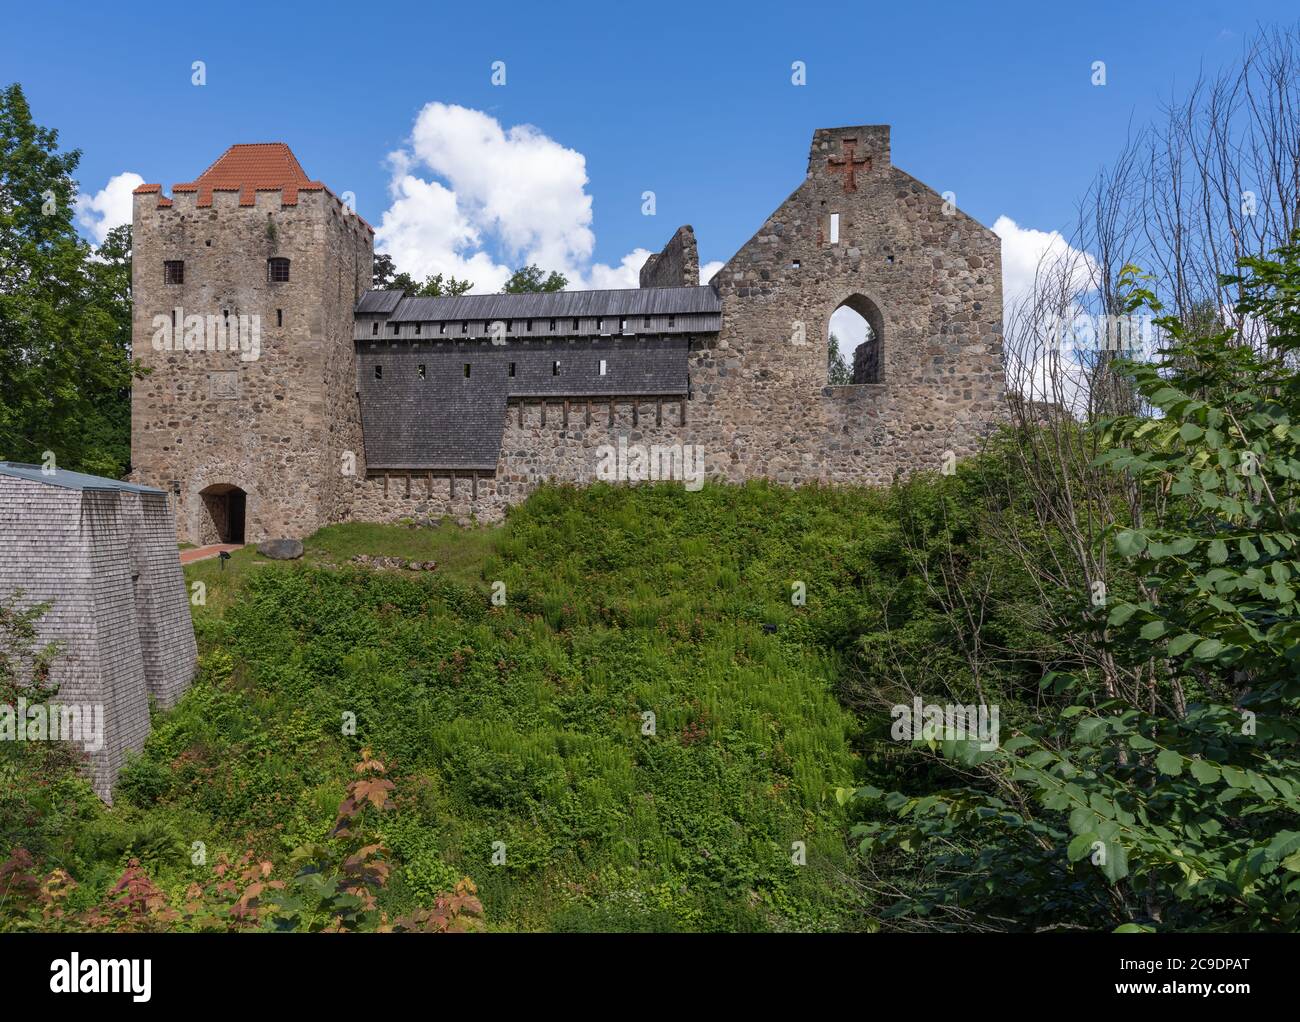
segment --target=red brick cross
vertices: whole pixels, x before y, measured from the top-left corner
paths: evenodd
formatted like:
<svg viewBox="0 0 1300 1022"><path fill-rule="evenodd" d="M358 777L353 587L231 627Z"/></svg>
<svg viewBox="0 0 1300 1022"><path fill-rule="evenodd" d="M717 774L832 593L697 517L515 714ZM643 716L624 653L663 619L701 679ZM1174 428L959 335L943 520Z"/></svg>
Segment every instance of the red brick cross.
<svg viewBox="0 0 1300 1022"><path fill-rule="evenodd" d="M845 193L856 191L855 167L861 167L865 170L871 170L871 161L869 157L856 157L856 141L847 139L842 141L844 155L840 157L831 156L827 158L828 167L831 171L844 174L844 189Z"/></svg>

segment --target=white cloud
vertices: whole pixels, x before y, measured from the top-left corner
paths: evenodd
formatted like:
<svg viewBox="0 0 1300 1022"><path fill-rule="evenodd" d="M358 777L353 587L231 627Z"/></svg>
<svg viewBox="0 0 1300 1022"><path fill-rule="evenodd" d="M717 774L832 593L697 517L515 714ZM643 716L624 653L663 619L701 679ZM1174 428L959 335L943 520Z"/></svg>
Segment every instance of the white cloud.
<svg viewBox="0 0 1300 1022"><path fill-rule="evenodd" d="M110 230L132 221L133 190L145 181L140 175L130 172L124 172L110 178L104 188L94 195L78 194L75 201L78 222L93 238L96 245L102 244Z"/></svg>
<svg viewBox="0 0 1300 1022"><path fill-rule="evenodd" d="M866 339L867 321L858 313L844 304L833 312L829 324L829 332L836 336L839 352L851 364L854 352Z"/></svg>
<svg viewBox="0 0 1300 1022"><path fill-rule="evenodd" d="M726 264L722 261L714 260L702 264L700 268L700 278L699 282L701 285L708 284L716 273Z"/></svg>
<svg viewBox="0 0 1300 1022"><path fill-rule="evenodd" d="M440 272L473 280L475 293L498 291L513 268L531 262L546 271L557 270L569 279L569 288L637 288L640 269L651 252L637 247L614 266L591 262L595 247L592 206L584 155L555 141L530 124L507 128L488 113L433 101L421 109L405 146L389 155L391 203L376 230L376 248L391 255L398 269L418 278ZM723 264L714 262L701 269L704 282Z"/></svg>
<svg viewBox="0 0 1300 1022"><path fill-rule="evenodd" d="M1054 403L1078 415L1086 408L1088 397L1088 372L1081 353L1052 351L1044 325L1036 319L1044 315L1061 315L1068 323L1084 311L1083 299L1095 288L1097 263L1089 254L1072 246L1060 232L1022 227L1005 214L996 220L992 230L1001 237L1004 305L1009 388L1029 398ZM1036 309L1030 302L1040 273L1049 284L1042 297L1046 305Z"/></svg>
<svg viewBox="0 0 1300 1022"><path fill-rule="evenodd" d="M433 101L421 109L405 148L390 155L394 176L390 189L394 200L377 229L378 246L392 255L398 268L419 276L439 271L471 276L478 292L497 290L510 272L482 250L489 237L510 265L533 263L547 270L559 270L573 281L582 279L595 246L585 156L554 141L529 124L505 128L488 113ZM423 171L440 180L427 180L417 175Z"/></svg>
<svg viewBox="0 0 1300 1022"><path fill-rule="evenodd" d="M511 273L479 249L482 234L459 210L456 195L438 182L424 180L409 174L398 174L389 187L393 200L377 229L378 247L392 256L398 269L420 279L438 272L473 281L477 292L498 291Z"/></svg>
<svg viewBox="0 0 1300 1022"><path fill-rule="evenodd" d="M623 258L615 268L600 263L592 265L583 286L595 289L623 289L639 287L639 278L640 270L651 253L647 249L637 248Z"/></svg>
<svg viewBox="0 0 1300 1022"><path fill-rule="evenodd" d="M994 223L993 230L1001 239L1004 306L1009 312L1032 293L1035 279L1040 267L1057 263L1069 266L1073 285L1082 290L1087 290L1096 263L1087 254L1071 246L1059 231L1048 232L1020 226L1008 216L1002 214Z"/></svg>

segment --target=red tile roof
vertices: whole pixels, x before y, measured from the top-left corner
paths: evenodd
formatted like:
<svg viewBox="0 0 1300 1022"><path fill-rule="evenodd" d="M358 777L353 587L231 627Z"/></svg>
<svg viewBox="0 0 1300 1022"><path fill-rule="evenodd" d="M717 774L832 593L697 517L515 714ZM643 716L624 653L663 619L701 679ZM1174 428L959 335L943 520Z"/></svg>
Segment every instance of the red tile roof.
<svg viewBox="0 0 1300 1022"><path fill-rule="evenodd" d="M197 205L201 207L211 205L213 191L240 191L240 206L254 206L256 190L282 190L284 205L296 205L298 189L324 190L324 185L310 180L287 145L283 143L234 144L193 182L174 185L173 192L198 191Z"/></svg>
<svg viewBox="0 0 1300 1022"><path fill-rule="evenodd" d="M194 181L174 185L172 192L197 192L197 207L211 207L213 191L238 191L240 206L254 206L256 191L280 191L282 205L296 205L299 191L323 191L333 195L322 182L310 180L286 143L233 144ZM159 192L159 206L170 206L172 201L161 196L161 185L143 184L135 189L135 194Z"/></svg>

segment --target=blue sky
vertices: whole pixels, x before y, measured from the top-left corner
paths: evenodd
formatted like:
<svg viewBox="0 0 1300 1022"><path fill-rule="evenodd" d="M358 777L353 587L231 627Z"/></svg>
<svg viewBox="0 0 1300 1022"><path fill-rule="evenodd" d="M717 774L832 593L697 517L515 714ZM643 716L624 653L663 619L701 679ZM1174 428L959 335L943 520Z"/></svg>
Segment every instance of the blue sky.
<svg viewBox="0 0 1300 1022"><path fill-rule="evenodd" d="M565 264L581 282L612 286L629 273L639 249L657 250L680 223L694 224L704 261L725 260L801 180L814 127L889 122L895 163L939 191L952 190L962 208L991 227L1000 216L1043 232L1068 226L1075 201L1095 171L1172 91L1234 59L1256 25L1294 20L1294 4L1263 2L1148 4L717 3L702 4L473 4L152 5L134 14L117 5L64 9L49 4L9 8L0 42L0 82L21 81L40 123L59 129L62 145L84 150L79 180L88 198L127 172L165 185L194 178L231 142L286 140L309 172L338 192L353 191L358 211L404 252L410 269L459 268L493 285L495 274L531 255ZM120 198L105 193L85 221L102 225L120 215ZM807 85L791 85L791 63L806 62ZM1090 83L1095 60L1106 61L1106 85ZM506 85L492 85L492 62L505 61ZM206 85L190 84L195 60L206 64ZM645 191L655 192L656 216L641 213ZM410 141L422 110L423 142ZM389 154L405 153L399 174Z"/></svg>

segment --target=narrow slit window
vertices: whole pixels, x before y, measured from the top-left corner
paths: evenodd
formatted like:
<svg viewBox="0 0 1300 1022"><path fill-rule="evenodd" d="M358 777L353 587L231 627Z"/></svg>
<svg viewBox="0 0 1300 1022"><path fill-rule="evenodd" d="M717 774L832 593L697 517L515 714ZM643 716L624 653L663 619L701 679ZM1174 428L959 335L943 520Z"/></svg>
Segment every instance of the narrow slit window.
<svg viewBox="0 0 1300 1022"><path fill-rule="evenodd" d="M465 378L469 378L471 374L471 364L466 362L463 366L463 374Z"/></svg>
<svg viewBox="0 0 1300 1022"><path fill-rule="evenodd" d="M670 329L675 327L675 315L669 315L668 320L668 326Z"/></svg>
<svg viewBox="0 0 1300 1022"><path fill-rule="evenodd" d="M839 240L840 226L840 213L832 213L830 216L829 239L831 244L838 244Z"/></svg>
<svg viewBox="0 0 1300 1022"><path fill-rule="evenodd" d="M395 336L399 334L400 328L400 324L396 323L391 324L392 328L392 334Z"/></svg>
<svg viewBox="0 0 1300 1022"><path fill-rule="evenodd" d="M651 316L643 316L643 329L649 329L651 325Z"/></svg>
<svg viewBox="0 0 1300 1022"><path fill-rule="evenodd" d="M619 329L620 333L625 333L627 330L627 321L626 317L620 317L619 324Z"/></svg>
<svg viewBox="0 0 1300 1022"><path fill-rule="evenodd" d="M552 375L556 376L560 375L560 363L558 360L552 362Z"/></svg>
<svg viewBox="0 0 1300 1022"><path fill-rule="evenodd" d="M277 327L283 327L283 309L277 309L276 312Z"/></svg>
<svg viewBox="0 0 1300 1022"><path fill-rule="evenodd" d="M179 285L184 283L184 262L181 260L169 260L164 262L164 282L167 284L175 284Z"/></svg>
<svg viewBox="0 0 1300 1022"><path fill-rule="evenodd" d="M462 334L467 333L468 329L468 321L462 321L461 328L462 326Z"/></svg>
<svg viewBox="0 0 1300 1022"><path fill-rule="evenodd" d="M549 320L549 330L553 333L556 329L556 319L553 318Z"/></svg>
<svg viewBox="0 0 1300 1022"><path fill-rule="evenodd" d="M599 375L603 376L607 375L607 361L602 358L599 362Z"/></svg>
<svg viewBox="0 0 1300 1022"><path fill-rule="evenodd" d="M374 378L377 380L382 380L383 376L383 369L382 365L376 365L374 368Z"/></svg>
<svg viewBox="0 0 1300 1022"><path fill-rule="evenodd" d="M526 332L532 332L533 328L533 321L530 319L526 321Z"/></svg>
<svg viewBox="0 0 1300 1022"><path fill-rule="evenodd" d="M445 334L446 323L441 321L438 325L440 334Z"/></svg>
<svg viewBox="0 0 1300 1022"><path fill-rule="evenodd" d="M418 377L421 379L426 379L426 364L418 364L417 369Z"/></svg>
<svg viewBox="0 0 1300 1022"><path fill-rule="evenodd" d="M379 324L380 323L376 322L372 324L372 335L378 335L379 331Z"/></svg>
<svg viewBox="0 0 1300 1022"><path fill-rule="evenodd" d="M516 374L516 363L510 361L508 371L508 376L513 378Z"/></svg>
<svg viewBox="0 0 1300 1022"><path fill-rule="evenodd" d="M579 329L579 319L575 317L572 321L572 328L575 332Z"/></svg>
<svg viewBox="0 0 1300 1022"><path fill-rule="evenodd" d="M414 331L417 336L421 335L422 329L422 324L416 322Z"/></svg>

